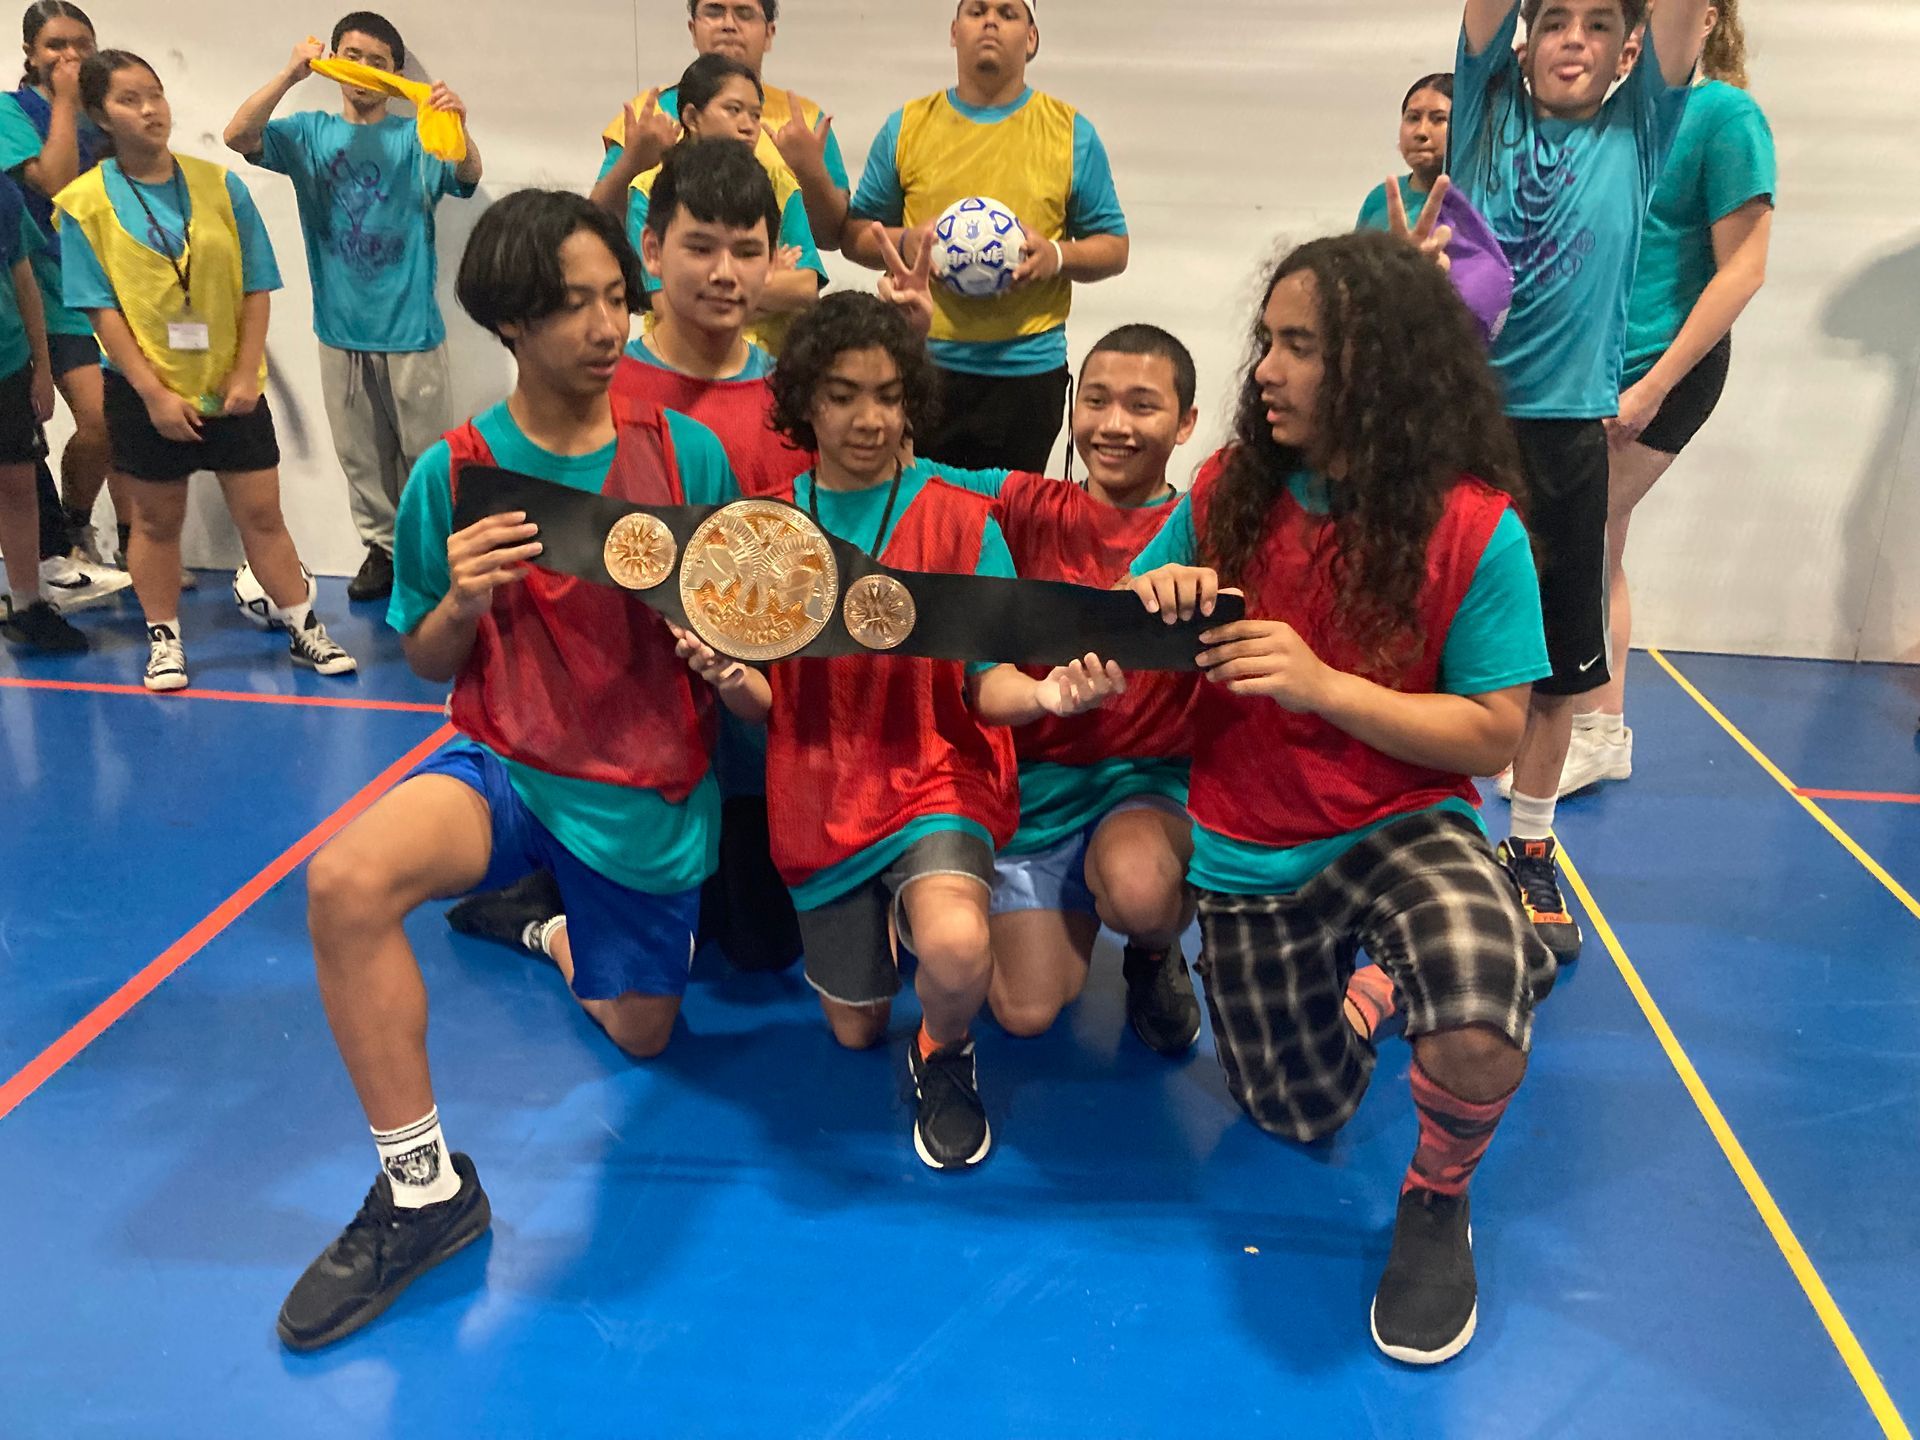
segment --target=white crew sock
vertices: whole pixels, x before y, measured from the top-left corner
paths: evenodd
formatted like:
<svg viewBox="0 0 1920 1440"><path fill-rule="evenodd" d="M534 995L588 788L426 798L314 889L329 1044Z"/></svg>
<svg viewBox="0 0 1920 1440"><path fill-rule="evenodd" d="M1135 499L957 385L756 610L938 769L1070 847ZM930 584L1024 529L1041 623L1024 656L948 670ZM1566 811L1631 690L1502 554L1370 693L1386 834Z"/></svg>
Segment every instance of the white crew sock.
<svg viewBox="0 0 1920 1440"><path fill-rule="evenodd" d="M283 608L275 606L271 612L273 618L283 624L288 630L297 632L305 629L312 610L311 604L304 600L293 606Z"/></svg>
<svg viewBox="0 0 1920 1440"><path fill-rule="evenodd" d="M454 1170L435 1106L423 1119L391 1131L373 1130L382 1169L390 1181L394 1204L400 1208L417 1208L450 1200L458 1193L462 1182Z"/></svg>
<svg viewBox="0 0 1920 1440"><path fill-rule="evenodd" d="M180 623L178 618L163 620L151 621L147 622L150 631L155 628L165 628L175 640L183 639Z"/></svg>
<svg viewBox="0 0 1920 1440"><path fill-rule="evenodd" d="M1510 799L1511 813L1510 835L1517 840L1540 840L1550 838L1557 804L1556 797L1536 798L1515 791Z"/></svg>
<svg viewBox="0 0 1920 1440"><path fill-rule="evenodd" d="M1607 742L1617 743L1623 740L1625 732L1624 717L1620 714L1601 711L1576 716L1576 726Z"/></svg>

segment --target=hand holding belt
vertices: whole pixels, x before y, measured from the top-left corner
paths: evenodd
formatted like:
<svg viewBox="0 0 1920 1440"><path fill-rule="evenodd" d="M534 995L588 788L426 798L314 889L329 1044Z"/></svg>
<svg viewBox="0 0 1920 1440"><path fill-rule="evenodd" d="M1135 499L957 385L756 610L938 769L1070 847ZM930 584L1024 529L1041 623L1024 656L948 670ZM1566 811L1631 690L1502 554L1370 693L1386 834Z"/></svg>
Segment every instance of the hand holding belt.
<svg viewBox="0 0 1920 1440"><path fill-rule="evenodd" d="M720 506L641 506L491 466L462 466L453 525L457 532L493 514L521 510L539 529L541 566L594 583L621 586L676 625L694 632L718 653L743 661L883 652L928 658L1054 666L1094 653L1129 670L1192 669L1201 630L1242 618L1243 600L1220 595L1213 615L1171 624L1147 612L1136 595L1057 582L894 570L820 528L803 510L775 500L743 500Z"/></svg>

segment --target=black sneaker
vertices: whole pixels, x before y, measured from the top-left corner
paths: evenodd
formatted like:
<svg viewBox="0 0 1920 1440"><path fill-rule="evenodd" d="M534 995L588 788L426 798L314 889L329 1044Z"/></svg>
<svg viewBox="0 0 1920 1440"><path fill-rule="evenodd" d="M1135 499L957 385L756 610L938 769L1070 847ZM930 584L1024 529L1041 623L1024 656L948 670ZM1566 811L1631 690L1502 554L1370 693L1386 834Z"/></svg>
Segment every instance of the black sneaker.
<svg viewBox="0 0 1920 1440"><path fill-rule="evenodd" d="M478 893L452 906L447 913L447 923L458 933L498 943L538 958L546 959L527 944L529 930L565 912L558 885L550 871L539 869L504 889Z"/></svg>
<svg viewBox="0 0 1920 1440"><path fill-rule="evenodd" d="M1371 1329L1376 1346L1390 1358L1414 1365L1435 1365L1456 1356L1472 1339L1477 1325L1477 1285L1473 1260L1468 1196L1447 1197L1419 1187L1402 1194L1397 1212L1392 1249L1372 1306Z"/></svg>
<svg viewBox="0 0 1920 1440"><path fill-rule="evenodd" d="M930 1167L943 1170L964 1169L980 1163L991 1147L991 1131L978 1093L974 1046L971 1037L938 1048L931 1056L922 1059L918 1033L909 1040L909 1065L919 1103L913 1137L917 1154Z"/></svg>
<svg viewBox="0 0 1920 1440"><path fill-rule="evenodd" d="M1570 964L1579 958L1583 941L1581 930L1567 908L1559 886L1556 866L1557 844L1553 838L1542 840L1502 841L1496 853L1519 892L1523 906L1540 939L1560 964Z"/></svg>
<svg viewBox="0 0 1920 1440"><path fill-rule="evenodd" d="M296 1350L313 1350L337 1341L375 1319L419 1276L479 1238L491 1224L490 1206L469 1156L457 1153L450 1157L462 1187L453 1199L414 1210L394 1206L390 1180L381 1173L353 1221L307 1269L285 1300L276 1326L283 1343Z"/></svg>
<svg viewBox="0 0 1920 1440"><path fill-rule="evenodd" d="M357 670L357 662L330 635L317 615L309 610L303 628L289 631L289 658L297 665L312 669L319 674L329 676L351 673Z"/></svg>
<svg viewBox="0 0 1920 1440"><path fill-rule="evenodd" d="M1191 1049L1199 1036L1201 1024L1200 1008L1189 977L1187 965L1177 946L1158 952L1127 945L1123 953L1123 973L1127 987L1126 1011L1130 1026L1140 1041L1161 1055L1176 1059Z"/></svg>
<svg viewBox="0 0 1920 1440"><path fill-rule="evenodd" d="M364 562L347 586L347 597L351 602L360 603L386 599L391 595L394 578L393 560L390 552L376 545L368 547Z"/></svg>
<svg viewBox="0 0 1920 1440"><path fill-rule="evenodd" d="M41 598L22 610L11 612L0 629L7 639L29 653L50 654L70 654L86 652L90 647L86 636L62 616L50 602Z"/></svg>

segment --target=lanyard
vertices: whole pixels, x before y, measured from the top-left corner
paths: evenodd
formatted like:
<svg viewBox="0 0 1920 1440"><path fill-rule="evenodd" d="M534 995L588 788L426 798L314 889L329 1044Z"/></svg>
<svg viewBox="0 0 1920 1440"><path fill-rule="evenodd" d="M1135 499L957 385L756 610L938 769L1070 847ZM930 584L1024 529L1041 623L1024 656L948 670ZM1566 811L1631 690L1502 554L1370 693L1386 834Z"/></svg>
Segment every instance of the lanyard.
<svg viewBox="0 0 1920 1440"><path fill-rule="evenodd" d="M150 224L152 236L160 242L158 247L174 272L191 307L190 279L192 261L188 236L190 228L190 196L185 186L181 170L176 160L169 184L177 195L182 221L181 254L177 258L172 252L165 229L159 223L143 192L141 183L127 177L128 183Z"/></svg>
<svg viewBox="0 0 1920 1440"><path fill-rule="evenodd" d="M896 461L896 471L873 543L866 551L877 560L887 535L887 531L902 483L904 467ZM825 531L824 523L820 520L817 502L819 483L816 475L812 480L808 493L808 509L815 522Z"/></svg>

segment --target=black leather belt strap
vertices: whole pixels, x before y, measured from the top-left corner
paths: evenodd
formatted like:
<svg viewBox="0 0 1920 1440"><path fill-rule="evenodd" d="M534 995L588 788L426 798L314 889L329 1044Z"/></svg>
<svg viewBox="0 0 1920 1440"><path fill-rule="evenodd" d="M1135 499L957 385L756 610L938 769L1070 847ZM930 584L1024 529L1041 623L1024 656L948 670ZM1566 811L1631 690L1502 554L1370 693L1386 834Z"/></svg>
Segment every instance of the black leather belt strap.
<svg viewBox="0 0 1920 1440"><path fill-rule="evenodd" d="M1145 611L1136 595L1057 582L907 571L886 567L851 544L828 535L840 572L840 594L864 575L887 575L906 586L918 614L911 634L889 653L941 659L1051 666L1068 663L1091 652L1128 670L1184 670L1194 666L1200 631L1241 618L1245 610L1239 596L1221 595L1213 616L1170 624ZM603 555L606 533L624 516L636 512L654 515L668 526L682 555L695 529L721 506L640 506L495 467L462 466L453 524L457 532L493 514L522 510L539 529L541 566L594 583L613 586ZM836 606L833 620L796 655L806 657L875 653L850 636ZM648 590L627 592L683 628L689 625L675 577Z"/></svg>

